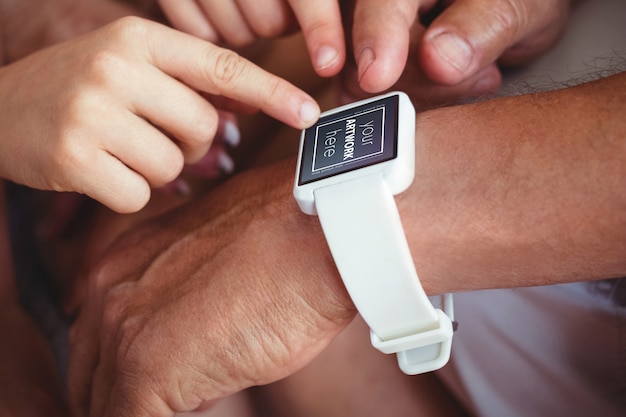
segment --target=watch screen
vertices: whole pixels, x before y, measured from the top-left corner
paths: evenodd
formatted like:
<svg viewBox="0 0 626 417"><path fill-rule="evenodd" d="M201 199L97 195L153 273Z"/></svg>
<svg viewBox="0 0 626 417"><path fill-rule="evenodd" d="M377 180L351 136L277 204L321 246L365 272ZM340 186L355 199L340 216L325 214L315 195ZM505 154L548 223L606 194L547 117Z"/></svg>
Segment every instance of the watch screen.
<svg viewBox="0 0 626 417"><path fill-rule="evenodd" d="M393 95L336 113L321 117L315 125L305 130L299 177L299 186L332 176L390 160L395 158L397 154L398 95Z"/></svg>

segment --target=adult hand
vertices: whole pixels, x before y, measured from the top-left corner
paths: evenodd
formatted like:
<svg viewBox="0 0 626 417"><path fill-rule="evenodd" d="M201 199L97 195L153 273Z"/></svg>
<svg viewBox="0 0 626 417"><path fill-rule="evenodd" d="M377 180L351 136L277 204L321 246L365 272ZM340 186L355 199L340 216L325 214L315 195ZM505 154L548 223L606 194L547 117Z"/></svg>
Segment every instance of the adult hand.
<svg viewBox="0 0 626 417"><path fill-rule="evenodd" d="M303 128L317 120L319 108L312 98L289 83L264 71L232 52L153 22L133 17L126 17L77 39L40 51L0 70L0 130L2 134L0 176L37 188L80 192L91 196L118 212L133 212L144 206L149 198L151 186L158 187L178 177L184 162L193 163L206 153L217 129L217 112L212 102L232 108L257 108L296 128Z"/></svg>
<svg viewBox="0 0 626 417"><path fill-rule="evenodd" d="M569 17L571 0L483 0L479 1L455 0L440 14L426 30L420 45L420 61L428 77L436 82L447 85L457 84L469 79L496 62L506 65L517 65L525 63L547 50L557 41L564 29Z"/></svg>
<svg viewBox="0 0 626 417"><path fill-rule="evenodd" d="M70 388L78 415L107 416L169 416L176 411L189 411L248 386L269 383L292 373L321 351L355 314L338 276L317 218L301 214L291 196L294 160L237 176L203 199L144 225L116 242L87 280L87 290L78 302L81 307L71 338ZM417 115L416 176L410 188L396 198L416 268L426 292L432 294L490 288L541 285L623 276L626 272L626 222L624 188L626 176L626 122L624 118L626 73L574 88L434 110Z"/></svg>
<svg viewBox="0 0 626 417"><path fill-rule="evenodd" d="M193 35L214 42L224 41L227 45L238 47L247 45L259 38L269 38L291 33L299 26L303 32L313 65L320 76L335 76L344 64L345 56L344 34L337 0L273 0L260 2L256 0L234 0L226 1L204 0L158 0L164 12L174 26Z"/></svg>
<svg viewBox="0 0 626 417"><path fill-rule="evenodd" d="M301 214L292 198L292 176L282 175L293 170L290 162L280 170L249 172L233 179L204 199L193 203L186 208L134 230L116 243L88 278L88 290L82 300L78 319L71 333L69 388L77 416L171 416L173 412L191 411L212 401L249 386L269 383L294 372L321 351L356 313L338 276L316 218ZM312 263L289 255L291 246L301 246L308 237L293 231L302 229L313 237L308 249L316 253ZM271 238L266 232L268 226L273 230Z"/></svg>
<svg viewBox="0 0 626 417"><path fill-rule="evenodd" d="M315 2L275 0L270 7L251 0L239 0L226 4L209 0L158 0L166 14L175 26L197 36L214 41L221 39L234 46L246 45L259 37L270 37L289 32L293 25L293 14L301 26L314 68L322 76L333 76L344 66L347 44L349 61L343 81L349 83L347 92L354 99L396 87L410 87L423 102L430 104L453 101L464 96L480 95L498 88L501 76L496 63L521 64L543 52L557 40L567 21L571 0L451 0L440 2L433 0L397 0L392 4L375 0L352 0L342 4L347 36L346 45L342 40L343 29L337 0L328 0ZM410 55L410 60L406 73L407 83L396 85L404 71ZM422 20L433 20L426 28Z"/></svg>
<svg viewBox="0 0 626 417"><path fill-rule="evenodd" d="M421 107L454 101L465 96L480 95L498 88L501 78L498 63L510 65L524 63L546 50L557 41L567 22L571 0L451 0L443 2L428 0L396 0L396 8L373 0L356 0L351 13L346 12L351 38L348 44L353 47L354 64L347 67L343 80L348 95L355 98L393 88L400 88L411 93ZM424 20L432 20L425 26Z"/></svg>

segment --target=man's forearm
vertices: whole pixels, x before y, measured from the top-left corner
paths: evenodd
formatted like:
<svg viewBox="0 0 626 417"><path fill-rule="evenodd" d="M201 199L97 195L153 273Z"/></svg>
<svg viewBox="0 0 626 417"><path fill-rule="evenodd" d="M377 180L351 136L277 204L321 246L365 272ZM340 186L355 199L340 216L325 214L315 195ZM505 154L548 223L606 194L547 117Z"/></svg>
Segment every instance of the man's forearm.
<svg viewBox="0 0 626 417"><path fill-rule="evenodd" d="M604 80L560 91L495 100L472 105L450 107L417 114L416 175L410 188L396 198L418 273L425 289L430 293L535 285L626 276L626 119L626 77L626 73ZM268 264L272 244L268 244L258 261L268 268L292 269L291 275L314 272L316 266L336 275L328 249L312 251L310 247L327 248L319 221L300 212L291 193L295 164L294 160L242 175L185 210L188 230L201 229L209 216L206 210L224 217L250 211L245 221L267 223L254 238L275 242L277 230L281 232L280 240L294 241L289 246L292 255L280 257L280 262ZM173 222L171 228L177 234L189 233ZM154 226L163 230L165 224L160 220Z"/></svg>
<svg viewBox="0 0 626 417"><path fill-rule="evenodd" d="M420 114L417 121L416 177L409 191L399 197L399 206L418 272L427 290L436 293L473 289L536 285L582 280L609 278L626 274L626 118L626 72L613 77L561 91L496 100L468 106L451 107Z"/></svg>
<svg viewBox="0 0 626 417"><path fill-rule="evenodd" d="M626 72L610 78L568 89L440 109L418 114L416 132L416 174L412 186L396 199L419 276L426 291L433 294L478 289L514 287L610 278L626 274L626 118ZM312 274L316 265L323 265L327 274L332 260L329 251L311 251L310 246L327 247L318 220L300 212L291 194L294 161L234 180L250 195L265 195L263 206L271 212L283 232L294 234L280 239L294 239L290 250L297 254L276 267ZM276 229L268 227L264 231L269 235L276 233ZM317 258L317 263L304 260Z"/></svg>
<svg viewBox="0 0 626 417"><path fill-rule="evenodd" d="M289 375L315 357L353 318L355 310L335 267L317 218L301 213L292 195L294 159L236 176L197 201L135 229L112 245L90 274L78 321L74 324L69 387L77 409L107 410L113 415L171 415L172 411L191 411L203 404L253 385L266 384ZM433 111L418 115L417 172L413 185L396 199L424 289L431 293L540 284L609 277L625 273L626 231L626 198L623 191L626 174L626 124L619 116L624 114L624 75L577 89ZM112 386L102 369L122 369Z"/></svg>

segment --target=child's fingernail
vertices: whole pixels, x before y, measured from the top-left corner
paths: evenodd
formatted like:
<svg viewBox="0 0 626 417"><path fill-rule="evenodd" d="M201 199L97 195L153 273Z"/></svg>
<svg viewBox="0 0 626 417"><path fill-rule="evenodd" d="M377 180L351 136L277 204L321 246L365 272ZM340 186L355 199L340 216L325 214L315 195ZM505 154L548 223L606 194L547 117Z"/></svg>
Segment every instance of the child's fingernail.
<svg viewBox="0 0 626 417"><path fill-rule="evenodd" d="M226 152L220 151L218 155L218 164L221 171L226 174L230 174L233 173L235 168L235 164L232 158Z"/></svg>
<svg viewBox="0 0 626 417"><path fill-rule="evenodd" d="M312 124L319 118L320 110L317 104L310 101L306 101L302 103L299 111L299 115L301 119L307 126Z"/></svg>
<svg viewBox="0 0 626 417"><path fill-rule="evenodd" d="M240 131L237 124L229 120L224 123L223 135L224 140L229 146L234 147L238 146L241 140L241 136Z"/></svg>
<svg viewBox="0 0 626 417"><path fill-rule="evenodd" d="M184 197L188 197L191 193L191 187L189 183L184 178L180 177L175 180L173 185L174 187L175 193L179 196Z"/></svg>

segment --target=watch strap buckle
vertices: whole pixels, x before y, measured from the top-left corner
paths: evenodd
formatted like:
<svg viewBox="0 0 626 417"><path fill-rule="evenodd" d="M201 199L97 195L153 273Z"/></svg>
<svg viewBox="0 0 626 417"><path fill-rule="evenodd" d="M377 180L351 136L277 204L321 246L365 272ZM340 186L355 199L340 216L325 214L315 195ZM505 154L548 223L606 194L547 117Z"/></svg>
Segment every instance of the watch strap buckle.
<svg viewBox="0 0 626 417"><path fill-rule="evenodd" d="M386 354L397 353L398 365L405 374L413 375L433 371L441 368L449 361L453 331L453 326L451 318L440 309L436 309L438 320L435 327L433 329L401 337L382 341L372 330L370 333L372 345L377 349Z"/></svg>

